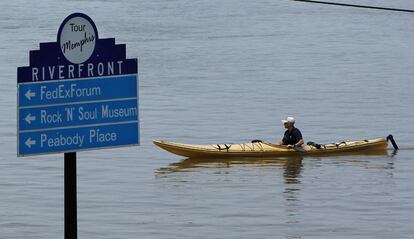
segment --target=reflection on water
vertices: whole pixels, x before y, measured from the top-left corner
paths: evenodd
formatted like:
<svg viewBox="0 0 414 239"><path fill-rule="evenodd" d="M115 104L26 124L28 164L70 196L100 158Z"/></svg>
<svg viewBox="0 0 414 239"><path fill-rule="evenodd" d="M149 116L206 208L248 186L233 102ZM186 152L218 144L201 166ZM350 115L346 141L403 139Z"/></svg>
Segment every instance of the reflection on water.
<svg viewBox="0 0 414 239"><path fill-rule="evenodd" d="M285 184L285 188L283 194L285 201L286 224L297 224L300 222L297 216L301 212L300 193L301 188L299 184L301 183L301 172L303 171L303 167L302 158L293 158L286 163L283 167L284 171L283 170L283 175Z"/></svg>
<svg viewBox="0 0 414 239"><path fill-rule="evenodd" d="M282 212L284 219L282 223L292 225L297 225L301 223L301 216L303 213L303 201L300 196L302 187L301 183L302 177L301 175L304 169L303 161L302 157L283 158L269 158L265 159L243 158L221 159L220 158L206 159L185 159L179 162L171 163L168 167L160 168L157 172L158 176L168 177L168 175L180 172L194 172L220 168L234 168L236 174L237 167L246 166L249 168L265 167L278 176L282 176L282 187L279 196L275 198L269 206L269 210L273 207L279 207L280 205L284 205L284 209ZM296 238L297 234L293 233L290 238ZM278 191L276 184L272 190ZM281 170L283 174L276 173ZM275 181L280 181L276 179Z"/></svg>
<svg viewBox="0 0 414 239"><path fill-rule="evenodd" d="M172 163L167 167L158 169L157 174L164 174L178 172L193 171L199 168L228 168L233 166L242 165L269 166L276 166L283 167L285 170L284 176L288 178L287 181L292 179L293 177L297 177L300 172L301 164L302 157L281 157L277 158L267 158L263 159L253 158L189 158L182 160L179 162ZM296 165L300 163L300 166Z"/></svg>
<svg viewBox="0 0 414 239"><path fill-rule="evenodd" d="M178 172L188 172L203 168L229 168L233 166L248 165L252 165L262 167L278 167L283 169L283 176L286 187L284 193L286 193L286 200L296 201L295 192L300 190L292 185L300 183L301 173L303 169L302 157L280 157L278 158L268 158L264 159L250 158L214 158L204 159L188 158L176 163L171 163L169 167L161 168L157 171L157 175L161 175Z"/></svg>
<svg viewBox="0 0 414 239"><path fill-rule="evenodd" d="M399 150L395 149L391 152L390 157L391 158L393 158L397 155L398 151Z"/></svg>
<svg viewBox="0 0 414 239"><path fill-rule="evenodd" d="M193 171L198 168L228 168L232 166L239 165L271 166L278 166L283 167L285 180L286 183L299 183L300 174L303 166L302 161L303 158L300 154L295 156L289 157L261 158L244 157L236 158L188 158L171 164L167 167L161 168L157 170L157 174L162 174L186 171ZM392 158L397 154L397 150L394 150L390 155L385 148L384 150L368 151L358 152L360 151L352 152L344 152L336 154L322 155L306 155L306 158L329 158L331 157L340 159L342 158L347 160L344 161L351 161L366 158L364 157L385 156ZM352 159L349 158L353 155Z"/></svg>
<svg viewBox="0 0 414 239"><path fill-rule="evenodd" d="M286 164L284 166L284 172L283 174L285 179L285 183L288 184L293 184L300 183L300 174L302 170L303 166L302 162L302 158L293 158L289 160L288 160Z"/></svg>
<svg viewBox="0 0 414 239"><path fill-rule="evenodd" d="M275 216L281 219L280 223L293 227L300 227L309 225L309 218L317 217L308 215L309 207L319 208L321 212L315 215L327 215L332 211L338 211L338 207L347 207L355 211L360 209L354 203L371 202L372 198L366 191L370 191L374 184L385 188L392 187L393 183L396 151L385 152L360 154L349 154L344 156L316 157L268 158L264 159L238 158L186 159L172 163L167 166L157 170L157 176L168 177L172 174L178 174L192 177L200 172L218 172L213 169L226 169L226 173L240 175L240 169L262 168L260 176L246 180L250 183L255 180L261 183L261 179L270 175L262 172L275 172L271 177L274 183L273 188L268 190L277 192L278 196L273 195L272 199L268 198L271 203L267 204L270 211L274 208L284 208ZM302 238L303 234L295 230L286 233L287 238ZM339 197L326 198L326 188L335 190ZM388 193L376 192L376 200L387 200ZM209 182L202 180L200 184L193 181L189 187L197 187ZM229 183L234 186L233 191L236 195L241 186L236 183ZM261 186L257 185L258 190L251 190L257 194L263 193ZM334 179L339 176L344 183L338 184ZM188 183L187 179L179 182L180 186ZM343 173L331 174L339 168ZM310 197L309 190L315 191L315 195ZM354 172L353 177L349 177L350 172ZM241 181L237 176L234 180ZM354 194L358 197L348 197ZM280 180L282 184L275 183ZM237 196L230 200L236 200ZM322 221L319 227L323 227ZM226 180L230 179L226 175ZM174 180L175 185L178 181Z"/></svg>

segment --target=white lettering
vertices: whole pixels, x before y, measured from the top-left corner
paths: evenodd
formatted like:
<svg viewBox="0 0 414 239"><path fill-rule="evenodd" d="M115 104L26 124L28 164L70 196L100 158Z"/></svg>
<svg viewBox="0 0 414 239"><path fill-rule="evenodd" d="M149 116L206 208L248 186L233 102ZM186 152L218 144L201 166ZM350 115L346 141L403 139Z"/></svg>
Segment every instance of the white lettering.
<svg viewBox="0 0 414 239"><path fill-rule="evenodd" d="M46 86L42 86L40 87L41 93L41 99L44 99L45 92Z"/></svg>
<svg viewBox="0 0 414 239"><path fill-rule="evenodd" d="M38 68L34 67L32 69L32 81L38 81L39 81L38 76L37 77L38 73ZM35 79L36 77L36 80Z"/></svg>
<svg viewBox="0 0 414 239"><path fill-rule="evenodd" d="M98 75L101 76L104 74L104 65L101 61L99 64L98 62Z"/></svg>
<svg viewBox="0 0 414 239"><path fill-rule="evenodd" d="M88 63L87 67L88 65L88 77L90 77L94 76L93 71L94 65L92 63Z"/></svg>
<svg viewBox="0 0 414 239"><path fill-rule="evenodd" d="M63 73L64 66L63 65L59 65L58 67L59 71L59 79L63 79L64 78Z"/></svg>
<svg viewBox="0 0 414 239"><path fill-rule="evenodd" d="M43 81L53 79L69 79L78 78L99 76L108 75L119 75L123 74L122 67L123 61L111 61L107 62L91 63L84 64L68 65L44 66L40 68L34 66L31 73L32 77L32 81Z"/></svg>
<svg viewBox="0 0 414 239"><path fill-rule="evenodd" d="M74 65L69 65L68 68L68 78L75 78L74 75Z"/></svg>
<svg viewBox="0 0 414 239"><path fill-rule="evenodd" d="M54 123L62 123L62 116L60 112L57 112L52 114L48 114L46 110L41 110L40 117L42 125L43 124L49 123L47 124Z"/></svg>
<svg viewBox="0 0 414 239"><path fill-rule="evenodd" d="M95 87L84 88L80 88L76 83L73 83L68 86L68 85L61 84L56 87L52 89L47 89L47 87L45 86L41 86L40 89L40 95L42 100L44 99L48 100L55 99L64 99L80 97L85 97L100 96L102 92L101 93L101 88L97 86Z"/></svg>
<svg viewBox="0 0 414 239"><path fill-rule="evenodd" d="M89 142L92 143L94 142L99 143L103 143L107 142L116 141L117 139L117 134L114 132L101 133L99 129L91 129L89 132Z"/></svg>
<svg viewBox="0 0 414 239"><path fill-rule="evenodd" d="M67 118L65 119L68 121L72 121L73 119L73 114L74 108L72 107L70 108L65 108Z"/></svg>
<svg viewBox="0 0 414 239"><path fill-rule="evenodd" d="M119 74L122 74L122 70L121 66L123 62L124 61L117 61L117 62L119 66Z"/></svg>
<svg viewBox="0 0 414 239"><path fill-rule="evenodd" d="M101 106L101 117L104 118L110 118L129 117L133 117L138 115L138 112L136 107L124 108L109 108L109 105L106 104Z"/></svg>
<svg viewBox="0 0 414 239"><path fill-rule="evenodd" d="M107 74L110 75L114 75L114 62L108 62L108 70Z"/></svg>
<svg viewBox="0 0 414 239"><path fill-rule="evenodd" d="M85 111L83 107L81 107L83 106L79 107L78 111L79 115L79 120L93 120L98 118L98 115L96 107L94 110L90 111Z"/></svg>
<svg viewBox="0 0 414 239"><path fill-rule="evenodd" d="M42 149L44 144L47 140L47 135L45 134L41 134L41 147Z"/></svg>
<svg viewBox="0 0 414 239"><path fill-rule="evenodd" d="M50 79L53 79L54 74L55 66L50 67L49 65L48 69L49 67L49 71Z"/></svg>
<svg viewBox="0 0 414 239"><path fill-rule="evenodd" d="M83 64L78 64L78 77L81 77L81 74L83 70L82 67L83 69Z"/></svg>
<svg viewBox="0 0 414 239"><path fill-rule="evenodd" d="M47 134L41 134L41 147L43 148L44 146L51 147L71 146L72 145L80 147L82 147L84 140L84 136L82 136L77 133L75 135L71 136L65 136L61 135L54 137L48 137Z"/></svg>

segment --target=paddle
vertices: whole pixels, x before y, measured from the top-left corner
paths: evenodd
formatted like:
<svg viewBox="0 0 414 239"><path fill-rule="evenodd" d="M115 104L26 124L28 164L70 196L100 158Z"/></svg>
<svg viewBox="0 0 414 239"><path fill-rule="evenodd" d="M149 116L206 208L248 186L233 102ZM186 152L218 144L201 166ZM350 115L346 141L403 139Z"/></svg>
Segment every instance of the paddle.
<svg viewBox="0 0 414 239"><path fill-rule="evenodd" d="M286 147L287 149L287 146L285 145L274 144L265 142L261 140L255 139L256 140L252 140L251 143L261 143L266 144L270 146L277 147ZM305 153L307 151L302 147L292 147L294 148L290 148L296 151L297 152Z"/></svg>
<svg viewBox="0 0 414 239"><path fill-rule="evenodd" d="M387 141L391 141L392 144L395 150L398 150L399 148L396 143L392 135L391 134L387 136L386 139Z"/></svg>

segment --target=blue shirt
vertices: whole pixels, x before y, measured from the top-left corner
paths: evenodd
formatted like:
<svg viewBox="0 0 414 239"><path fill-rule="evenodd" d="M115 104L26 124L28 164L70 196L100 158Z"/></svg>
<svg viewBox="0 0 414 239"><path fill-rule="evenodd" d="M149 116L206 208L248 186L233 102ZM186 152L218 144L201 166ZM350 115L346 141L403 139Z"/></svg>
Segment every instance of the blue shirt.
<svg viewBox="0 0 414 239"><path fill-rule="evenodd" d="M299 129L293 127L290 133L289 130L287 130L285 131L284 136L282 142L283 140L283 145L293 145L297 143L302 139L303 139L302 135Z"/></svg>

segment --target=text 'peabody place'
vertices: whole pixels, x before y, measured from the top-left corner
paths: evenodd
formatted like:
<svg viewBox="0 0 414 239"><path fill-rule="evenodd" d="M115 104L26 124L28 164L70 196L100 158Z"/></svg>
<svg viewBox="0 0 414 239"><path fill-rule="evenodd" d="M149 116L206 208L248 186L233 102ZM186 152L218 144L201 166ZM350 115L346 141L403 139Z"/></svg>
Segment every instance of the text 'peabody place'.
<svg viewBox="0 0 414 239"><path fill-rule="evenodd" d="M85 135L77 133L75 135L69 136L59 135L55 137L49 137L44 133L40 135L40 148L47 147L56 147L69 146L73 145L78 147L82 147L84 143ZM87 138L89 144L106 142L117 141L117 133L113 132L102 132L98 129L90 129Z"/></svg>

